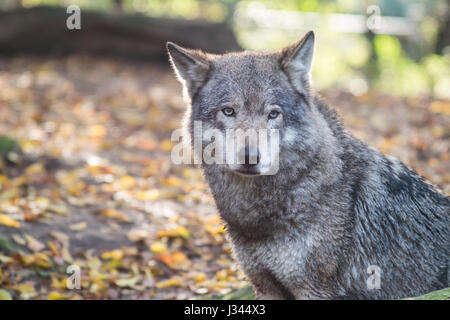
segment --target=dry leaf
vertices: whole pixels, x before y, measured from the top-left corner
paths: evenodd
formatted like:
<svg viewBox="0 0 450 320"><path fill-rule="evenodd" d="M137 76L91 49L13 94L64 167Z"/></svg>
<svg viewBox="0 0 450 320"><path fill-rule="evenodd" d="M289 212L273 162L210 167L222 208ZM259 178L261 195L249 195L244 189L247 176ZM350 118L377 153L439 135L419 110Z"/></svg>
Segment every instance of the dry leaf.
<svg viewBox="0 0 450 320"><path fill-rule="evenodd" d="M4 214L0 214L0 224L10 227L18 228L20 227L20 223L19 222Z"/></svg>
<svg viewBox="0 0 450 320"><path fill-rule="evenodd" d="M84 222L80 222L75 224L71 224L69 227L71 230L76 231L81 231L87 228L88 226L87 222L83 221Z"/></svg>

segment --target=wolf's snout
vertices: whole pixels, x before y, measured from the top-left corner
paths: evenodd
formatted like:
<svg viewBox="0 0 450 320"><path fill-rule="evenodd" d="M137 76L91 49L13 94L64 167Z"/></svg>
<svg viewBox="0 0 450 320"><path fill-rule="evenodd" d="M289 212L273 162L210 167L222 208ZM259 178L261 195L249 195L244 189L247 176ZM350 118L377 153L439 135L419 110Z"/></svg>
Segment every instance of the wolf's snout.
<svg viewBox="0 0 450 320"><path fill-rule="evenodd" d="M256 148L252 148L247 145L246 147L241 149L239 153L239 157L244 160L242 164L247 167L249 167L256 166L260 161L260 153L258 149Z"/></svg>

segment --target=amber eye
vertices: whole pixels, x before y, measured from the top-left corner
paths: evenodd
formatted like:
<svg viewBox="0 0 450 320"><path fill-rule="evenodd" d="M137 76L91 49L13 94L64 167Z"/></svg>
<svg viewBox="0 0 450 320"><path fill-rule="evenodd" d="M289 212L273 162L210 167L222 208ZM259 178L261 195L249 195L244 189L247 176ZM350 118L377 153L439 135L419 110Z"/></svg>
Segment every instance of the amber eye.
<svg viewBox="0 0 450 320"><path fill-rule="evenodd" d="M230 107L229 107L222 109L223 114L229 117L233 116L235 113L234 109Z"/></svg>
<svg viewBox="0 0 450 320"><path fill-rule="evenodd" d="M268 118L270 119L274 119L278 117L280 113L279 111L273 110L269 113L269 114Z"/></svg>

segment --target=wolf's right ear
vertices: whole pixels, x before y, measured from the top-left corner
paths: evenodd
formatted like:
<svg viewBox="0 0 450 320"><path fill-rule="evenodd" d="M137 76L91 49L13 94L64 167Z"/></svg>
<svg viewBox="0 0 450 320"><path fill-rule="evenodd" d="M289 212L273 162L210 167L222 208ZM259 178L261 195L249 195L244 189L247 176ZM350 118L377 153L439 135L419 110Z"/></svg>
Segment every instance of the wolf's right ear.
<svg viewBox="0 0 450 320"><path fill-rule="evenodd" d="M282 56L281 65L283 69L288 76L295 88L300 92L304 94L309 95L311 79L310 74L312 65L314 49L315 37L313 31L309 31L299 42L287 47L282 50Z"/></svg>
<svg viewBox="0 0 450 320"><path fill-rule="evenodd" d="M205 81L209 71L210 67L207 55L203 51L187 49L170 42L166 42L166 46L169 56L171 64L178 78L183 84L187 90L190 97L192 98L199 89L201 88Z"/></svg>

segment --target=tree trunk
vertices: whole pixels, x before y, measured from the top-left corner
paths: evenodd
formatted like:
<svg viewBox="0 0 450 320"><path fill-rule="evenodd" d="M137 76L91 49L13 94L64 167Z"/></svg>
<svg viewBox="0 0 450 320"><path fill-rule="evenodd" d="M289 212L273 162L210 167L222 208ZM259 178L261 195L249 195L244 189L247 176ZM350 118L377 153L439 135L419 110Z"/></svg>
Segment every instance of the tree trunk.
<svg viewBox="0 0 450 320"><path fill-rule="evenodd" d="M66 26L66 20L70 15L66 13L66 8L44 7L36 7L29 9L22 9L6 12L0 12L0 54L12 54L23 53L40 55L82 53L96 55L122 57L128 59L150 60L167 59L165 45L166 41L171 41L187 47L198 48L214 53L220 53L240 49L232 32L226 24L216 24L203 21L191 21L161 18L152 18L140 15L118 15L87 11L81 11L81 30L69 30Z"/></svg>
<svg viewBox="0 0 450 320"><path fill-rule="evenodd" d="M443 51L445 47L450 46L450 8L448 8L445 16L444 19L440 25L439 31L438 32L436 45L435 49L435 53L439 54L443 54Z"/></svg>

